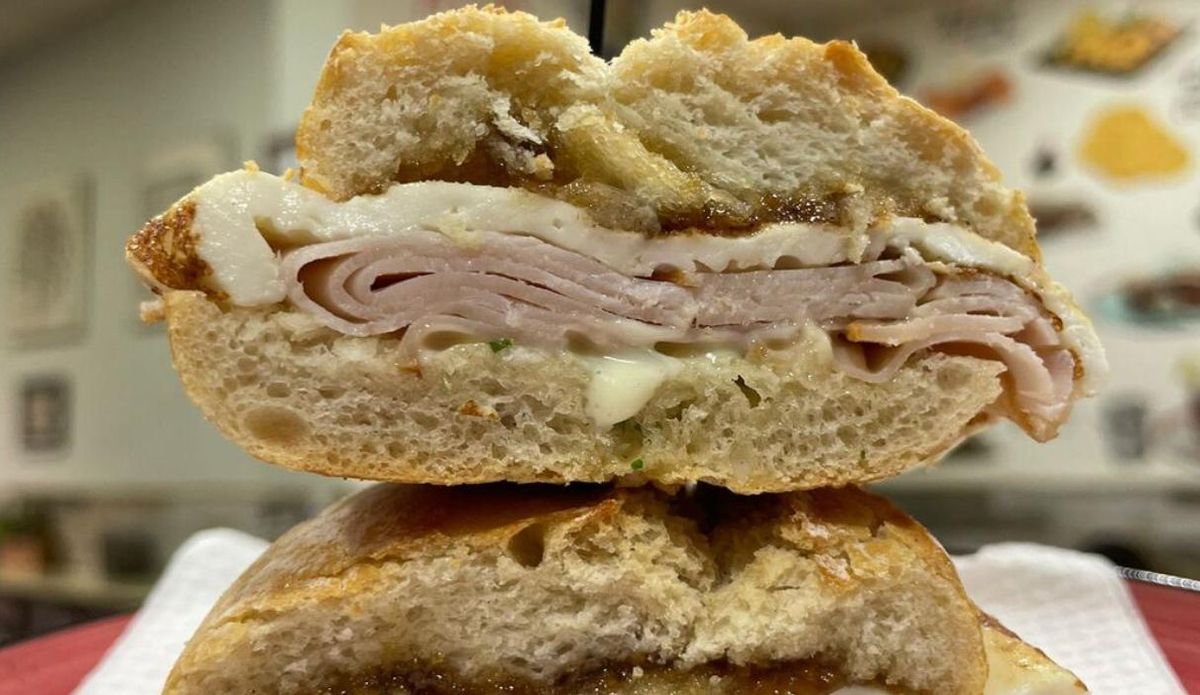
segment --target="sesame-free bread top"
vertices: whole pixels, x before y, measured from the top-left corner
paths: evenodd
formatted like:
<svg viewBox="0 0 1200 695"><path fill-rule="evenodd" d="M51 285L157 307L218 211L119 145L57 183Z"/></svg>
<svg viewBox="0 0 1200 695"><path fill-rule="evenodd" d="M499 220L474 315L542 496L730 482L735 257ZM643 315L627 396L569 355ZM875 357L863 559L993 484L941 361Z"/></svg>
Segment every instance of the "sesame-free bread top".
<svg viewBox="0 0 1200 695"><path fill-rule="evenodd" d="M333 48L295 138L305 183L339 200L383 190L393 182L436 179L528 187L582 205L604 224L654 233L696 230L721 234L745 234L765 222L785 220L828 222L859 229L890 214L953 222L1037 259L1034 225L1020 194L1001 185L997 171L965 130L896 92L852 43L766 36L751 41L732 19L705 11L683 12L648 39L637 39L609 63L591 54L585 41L559 20L545 23L527 14L468 7L369 34L345 32Z"/></svg>

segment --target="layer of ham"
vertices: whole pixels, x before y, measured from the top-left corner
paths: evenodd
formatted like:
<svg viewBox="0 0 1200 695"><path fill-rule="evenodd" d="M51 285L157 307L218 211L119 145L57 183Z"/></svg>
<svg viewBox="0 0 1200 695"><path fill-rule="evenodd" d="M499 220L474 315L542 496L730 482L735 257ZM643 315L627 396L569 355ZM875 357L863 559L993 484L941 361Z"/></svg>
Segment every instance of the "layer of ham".
<svg viewBox="0 0 1200 695"><path fill-rule="evenodd" d="M588 257L531 237L484 232L473 236L470 244L458 243L435 231L413 231L402 236L357 238L306 245L285 254L282 269L291 302L334 330L357 337L404 331L402 348L413 351L463 340L511 339L519 344L557 349L587 346L603 352L671 345L752 347L757 344L777 346L796 340L809 324L825 329L834 341L834 365L854 377L873 382L886 382L915 353L930 348L1000 360L1007 366L1009 401L1020 412L1008 413L1034 433L1050 433L1067 412L1076 362L1038 301L1007 279L984 273L935 272L913 249L875 245L863 263L813 268L781 268L715 273L699 268L664 267L652 277L630 277Z"/></svg>

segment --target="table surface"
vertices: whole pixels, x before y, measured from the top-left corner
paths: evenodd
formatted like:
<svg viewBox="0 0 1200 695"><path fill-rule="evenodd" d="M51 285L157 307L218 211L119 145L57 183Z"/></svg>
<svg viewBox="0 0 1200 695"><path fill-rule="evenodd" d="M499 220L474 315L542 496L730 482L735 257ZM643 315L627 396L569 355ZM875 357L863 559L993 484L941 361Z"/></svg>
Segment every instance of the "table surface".
<svg viewBox="0 0 1200 695"><path fill-rule="evenodd" d="M68 695L98 662L128 624L131 616L119 616L76 627L0 650L0 695ZM1151 631L1190 695L1200 695L1200 593L1134 581L1130 581L1131 592Z"/></svg>

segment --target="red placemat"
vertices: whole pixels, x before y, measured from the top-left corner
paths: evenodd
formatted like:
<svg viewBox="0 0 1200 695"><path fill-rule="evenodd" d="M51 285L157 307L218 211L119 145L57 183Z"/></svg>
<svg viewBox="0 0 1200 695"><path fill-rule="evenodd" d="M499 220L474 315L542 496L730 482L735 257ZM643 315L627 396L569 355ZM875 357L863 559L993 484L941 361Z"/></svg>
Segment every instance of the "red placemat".
<svg viewBox="0 0 1200 695"><path fill-rule="evenodd" d="M130 616L119 616L67 630L0 650L0 695L68 695L100 660L128 623ZM1190 695L1200 695L1200 593L1130 581L1131 592L1156 640Z"/></svg>
<svg viewBox="0 0 1200 695"><path fill-rule="evenodd" d="M111 645L123 631L132 616L123 615L97 621L25 642L0 650L0 695L69 695L88 673L100 660Z"/></svg>
<svg viewBox="0 0 1200 695"><path fill-rule="evenodd" d="M1129 583L1132 594L1155 638L1173 669L1190 694L1200 695L1200 593L1181 589L1135 581Z"/></svg>

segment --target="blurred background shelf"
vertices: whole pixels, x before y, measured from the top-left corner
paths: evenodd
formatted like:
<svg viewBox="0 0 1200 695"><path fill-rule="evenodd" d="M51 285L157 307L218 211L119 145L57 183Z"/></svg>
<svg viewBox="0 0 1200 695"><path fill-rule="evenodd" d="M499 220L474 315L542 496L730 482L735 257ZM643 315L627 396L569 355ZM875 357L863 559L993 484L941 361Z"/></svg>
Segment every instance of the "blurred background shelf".
<svg viewBox="0 0 1200 695"><path fill-rule="evenodd" d="M153 585L153 577L140 581L117 581L79 575L59 574L40 574L0 575L0 599L9 599L70 605L107 611L126 611L138 607L148 594Z"/></svg>
<svg viewBox="0 0 1200 695"><path fill-rule="evenodd" d="M1050 468L1017 465L1013 462L947 463L909 472L894 479L878 483L872 486L883 492L947 492L982 489L993 493L1046 492L1066 494L1157 493L1200 492L1200 465L1163 460L1125 464L1101 462L1085 466L1065 460L1061 466Z"/></svg>

